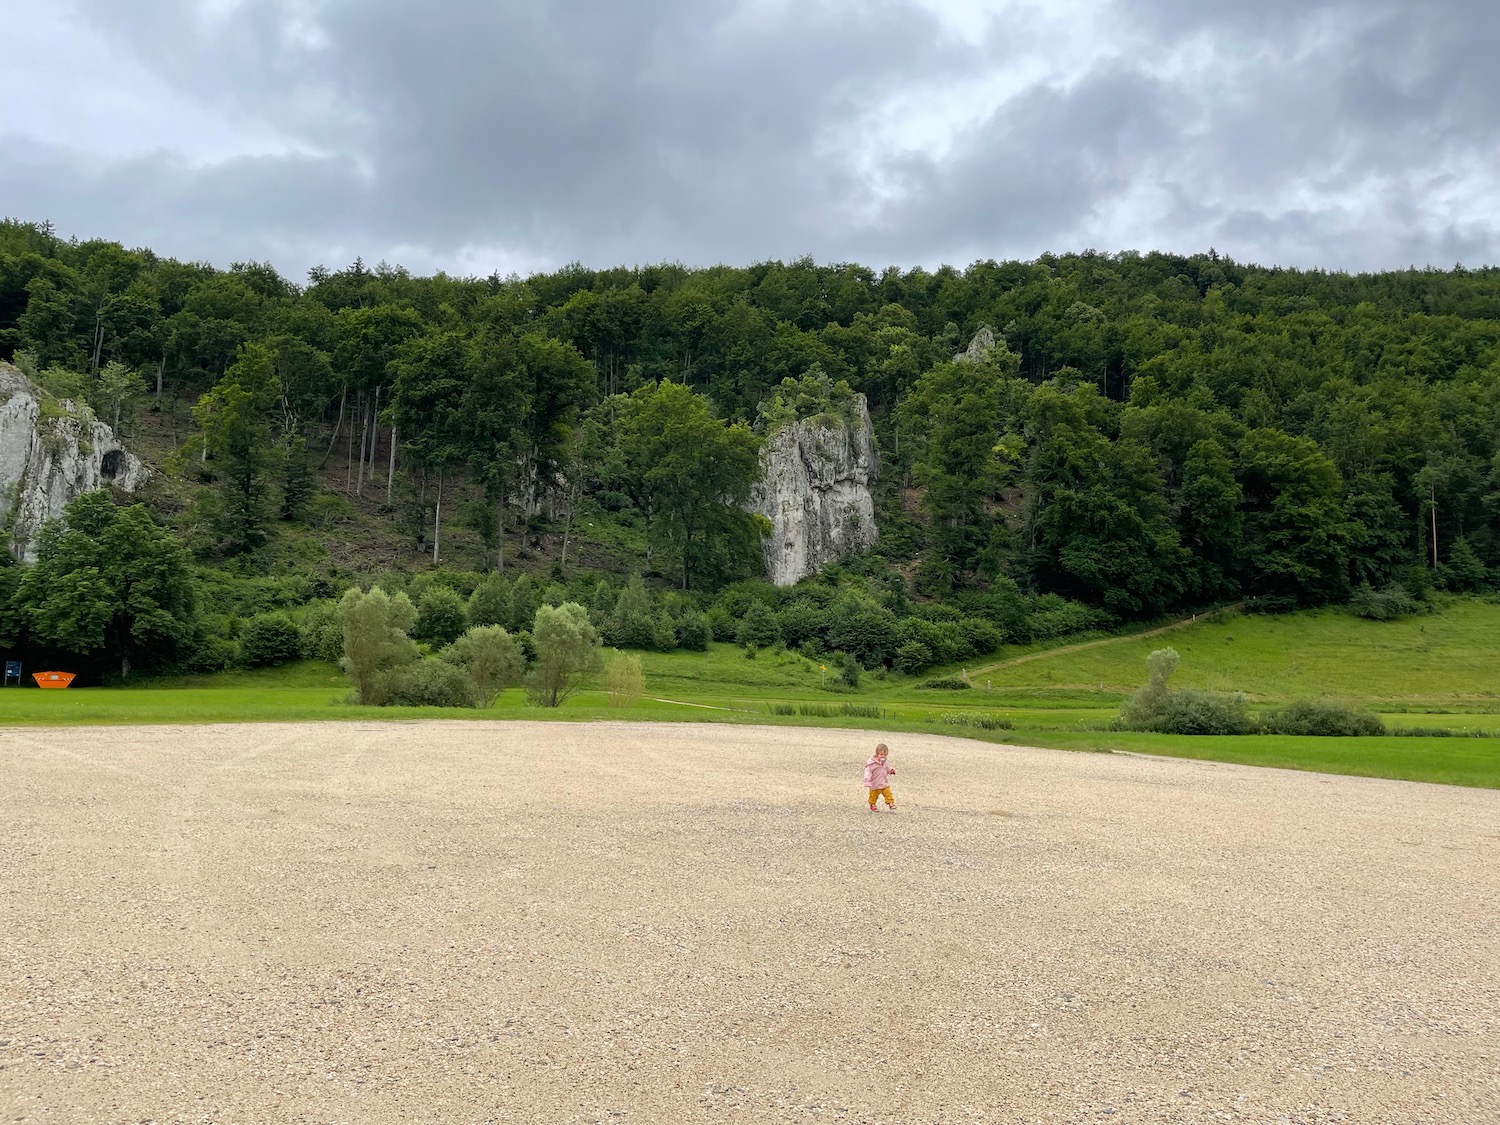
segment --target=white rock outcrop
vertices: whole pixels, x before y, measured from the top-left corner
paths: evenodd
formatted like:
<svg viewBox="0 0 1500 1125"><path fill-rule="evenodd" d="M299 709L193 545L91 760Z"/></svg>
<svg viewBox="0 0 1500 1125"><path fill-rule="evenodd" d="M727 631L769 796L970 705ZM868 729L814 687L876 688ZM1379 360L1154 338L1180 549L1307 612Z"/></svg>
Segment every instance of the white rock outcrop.
<svg viewBox="0 0 1500 1125"><path fill-rule="evenodd" d="M855 395L846 413L835 421L824 418L805 419L786 424L769 437L761 453L762 478L752 492L748 508L770 520L772 533L762 541L768 579L776 585L791 585L831 563L874 546L878 536L874 513L872 486L879 474L868 407L863 395Z"/></svg>
<svg viewBox="0 0 1500 1125"><path fill-rule="evenodd" d="M36 535L46 520L60 514L67 503L79 495L107 484L131 493L145 483L150 473L135 456L124 449L109 426L97 420L89 409L66 400L44 411L43 396L19 369L0 361L0 524L5 530L8 547L17 558L34 561Z"/></svg>

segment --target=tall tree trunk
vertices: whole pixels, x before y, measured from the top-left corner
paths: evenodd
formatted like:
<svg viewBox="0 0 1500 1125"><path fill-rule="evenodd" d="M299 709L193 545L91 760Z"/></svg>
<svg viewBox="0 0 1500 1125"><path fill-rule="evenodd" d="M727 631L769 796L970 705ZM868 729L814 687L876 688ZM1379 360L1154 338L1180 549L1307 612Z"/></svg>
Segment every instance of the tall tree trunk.
<svg viewBox="0 0 1500 1125"><path fill-rule="evenodd" d="M347 383L342 390L338 417L336 423L335 429L332 435L328 449L319 467L325 466L328 461L340 435L345 412L345 408L347 397Z"/></svg>
<svg viewBox="0 0 1500 1125"><path fill-rule="evenodd" d="M351 492L353 468L354 427L351 422L346 451L346 494ZM362 412L362 392L357 392L355 411L357 416Z"/></svg>
<svg viewBox="0 0 1500 1125"><path fill-rule="evenodd" d="M378 416L380 399L383 387L377 385L370 414L370 434L368 480L373 486L375 481L374 469L378 456L379 430L379 421Z"/></svg>
<svg viewBox="0 0 1500 1125"><path fill-rule="evenodd" d="M1430 485L1431 548L1432 565L1435 570L1439 565L1436 512L1435 485Z"/></svg>
<svg viewBox="0 0 1500 1125"><path fill-rule="evenodd" d="M365 478L366 454L368 443L370 423L368 404L365 404L362 414L362 426L359 445L359 459L356 486L356 495L361 497Z"/></svg>
<svg viewBox="0 0 1500 1125"><path fill-rule="evenodd" d="M164 368L166 355L164 350L159 362L156 377L155 397L156 401L156 409L158 413L160 412L162 392L163 390Z"/></svg>
<svg viewBox="0 0 1500 1125"><path fill-rule="evenodd" d="M391 431L387 485L387 502L391 502L393 491L393 483L396 464L397 430L393 424Z"/></svg>
<svg viewBox="0 0 1500 1125"><path fill-rule="evenodd" d="M438 565L439 561L442 498L443 492L444 473L440 470L438 478L438 487L435 511L433 558L434 566Z"/></svg>

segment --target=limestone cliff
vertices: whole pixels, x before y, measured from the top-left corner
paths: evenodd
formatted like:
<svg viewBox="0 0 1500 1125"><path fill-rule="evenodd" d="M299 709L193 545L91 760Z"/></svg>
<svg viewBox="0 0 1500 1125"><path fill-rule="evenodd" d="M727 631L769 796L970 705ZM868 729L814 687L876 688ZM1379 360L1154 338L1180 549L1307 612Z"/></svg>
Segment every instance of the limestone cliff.
<svg viewBox="0 0 1500 1125"><path fill-rule="evenodd" d="M778 585L790 585L828 564L873 546L877 538L871 485L879 473L868 409L863 395L856 395L846 410L833 417L827 415L785 423L769 437L761 455L762 478L752 493L749 508L771 521L772 533L762 541L768 579Z"/></svg>
<svg viewBox="0 0 1500 1125"><path fill-rule="evenodd" d="M0 527L4 528L8 547L19 559L34 560L36 535L46 520L61 513L65 505L78 495L107 484L129 492L138 489L150 475L137 458L124 450L109 426L97 420L87 407L47 398L14 366L0 362Z"/></svg>

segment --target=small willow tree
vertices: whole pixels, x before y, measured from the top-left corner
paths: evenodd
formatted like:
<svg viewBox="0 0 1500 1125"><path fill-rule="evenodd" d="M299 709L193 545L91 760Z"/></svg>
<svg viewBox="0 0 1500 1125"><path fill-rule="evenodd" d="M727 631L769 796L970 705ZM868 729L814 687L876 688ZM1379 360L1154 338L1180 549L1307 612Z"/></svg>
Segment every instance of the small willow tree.
<svg viewBox="0 0 1500 1125"><path fill-rule="evenodd" d="M343 668L354 683L360 704L377 704L377 682L380 675L392 668L417 661L421 655L409 635L417 616L415 608L404 592L391 597L377 585L367 593L355 588L348 590L340 604L340 616L343 629Z"/></svg>
<svg viewBox="0 0 1500 1125"><path fill-rule="evenodd" d="M532 636L536 657L535 664L527 680L528 697L536 705L556 708L570 695L584 676L597 671L601 665L600 639L583 606L569 601L557 606L542 605L536 611Z"/></svg>
<svg viewBox="0 0 1500 1125"><path fill-rule="evenodd" d="M442 659L463 669L475 684L475 704L481 708L490 708L503 690L520 682L525 668L525 658L516 640L502 626L472 626L443 653Z"/></svg>
<svg viewBox="0 0 1500 1125"><path fill-rule="evenodd" d="M612 707L629 707L637 703L643 694L645 681L641 658L637 654L616 652L608 664L606 685Z"/></svg>

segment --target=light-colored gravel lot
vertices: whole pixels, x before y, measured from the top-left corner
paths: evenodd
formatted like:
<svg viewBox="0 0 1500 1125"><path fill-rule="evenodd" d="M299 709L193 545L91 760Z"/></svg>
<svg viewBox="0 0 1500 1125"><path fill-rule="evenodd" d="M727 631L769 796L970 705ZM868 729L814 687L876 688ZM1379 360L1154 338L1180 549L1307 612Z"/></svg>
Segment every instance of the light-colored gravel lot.
<svg viewBox="0 0 1500 1125"><path fill-rule="evenodd" d="M0 1120L34 1122L989 1122L1340 1122L1355 1125L1500 1122L1500 793L1142 758L1018 749L933 737L891 737L899 813L867 814L859 775L873 738L857 732L716 726L421 723L0 731Z"/></svg>

